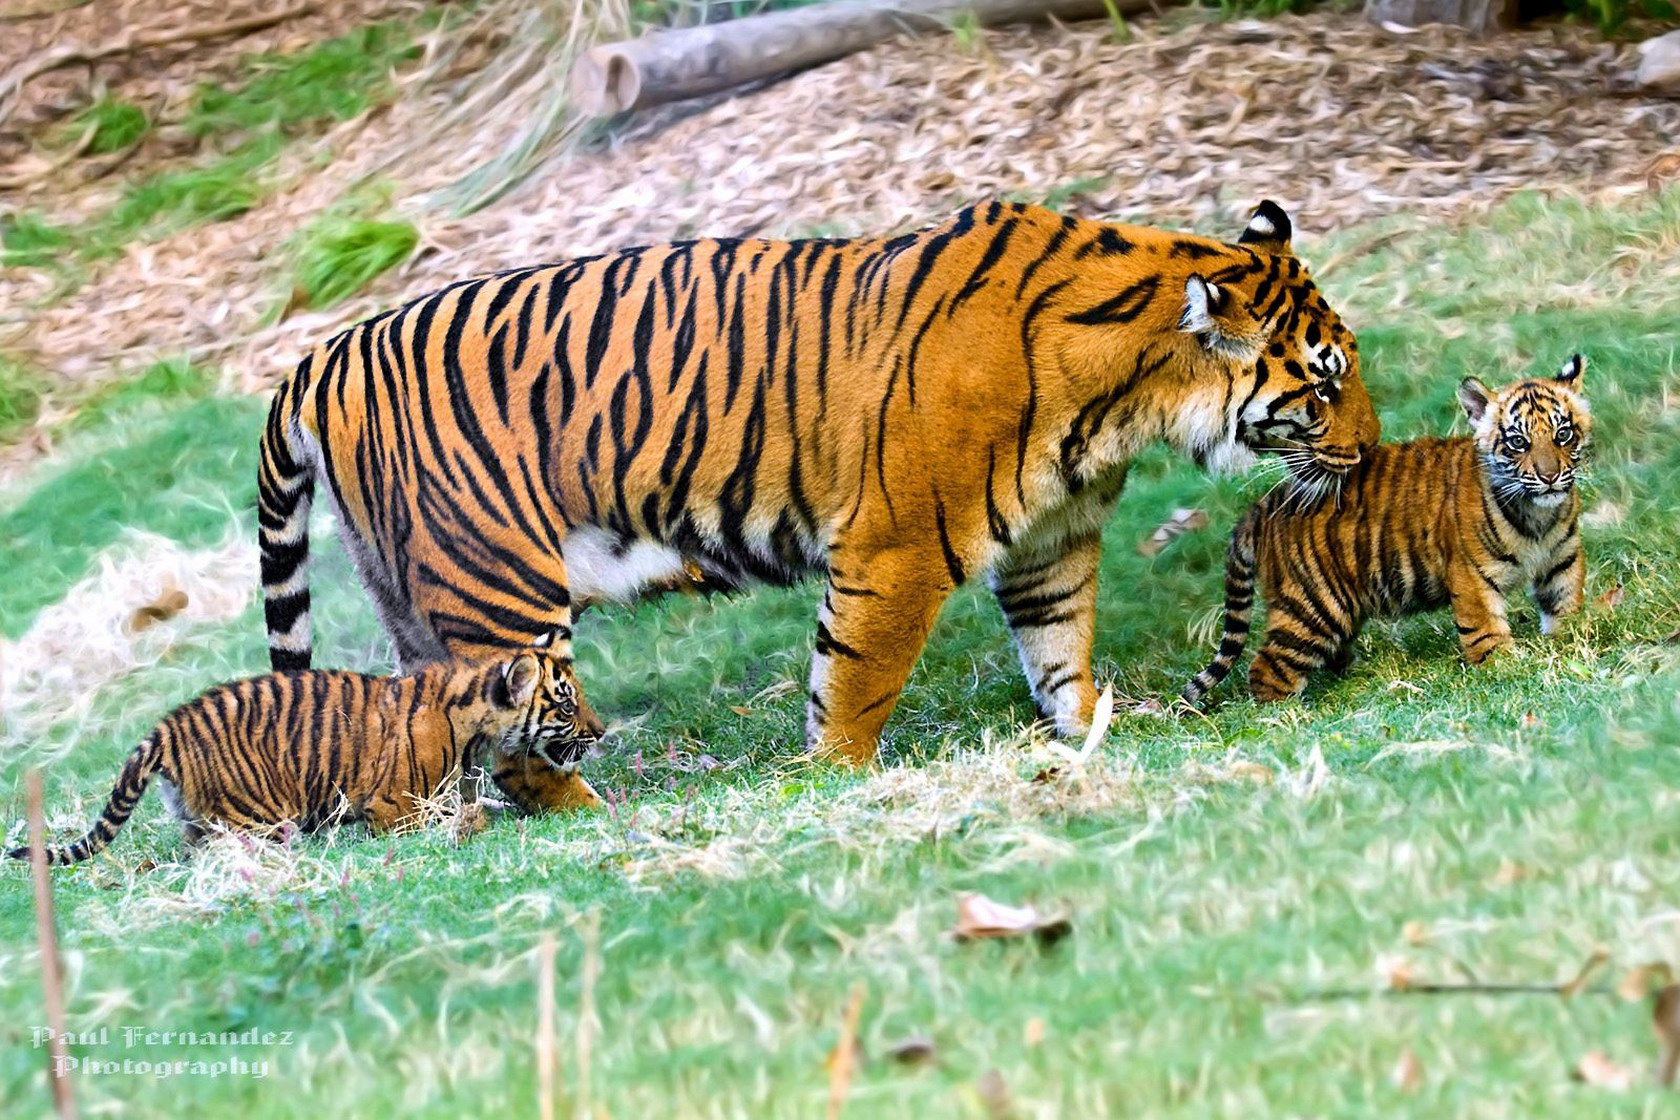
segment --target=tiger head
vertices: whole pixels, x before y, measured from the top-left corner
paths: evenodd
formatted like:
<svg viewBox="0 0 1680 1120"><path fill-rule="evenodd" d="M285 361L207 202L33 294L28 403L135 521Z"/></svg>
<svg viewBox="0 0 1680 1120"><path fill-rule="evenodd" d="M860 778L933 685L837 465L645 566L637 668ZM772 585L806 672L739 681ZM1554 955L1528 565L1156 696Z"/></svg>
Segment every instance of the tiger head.
<svg viewBox="0 0 1680 1120"><path fill-rule="evenodd" d="M583 696L570 655L549 634L534 640L531 648L504 662L488 681L487 692L497 730L492 735L500 753L525 753L546 758L556 767L575 769L577 763L602 736L604 727Z"/></svg>
<svg viewBox="0 0 1680 1120"><path fill-rule="evenodd" d="M1457 397L1468 418L1494 493L1503 500L1525 500L1541 507L1558 506L1571 495L1591 438L1591 414L1582 393L1585 359L1577 353L1553 377L1524 379L1496 393L1474 378L1467 378L1460 384Z"/></svg>
<svg viewBox="0 0 1680 1120"><path fill-rule="evenodd" d="M579 763L604 732L602 723L583 698L571 659L552 635L544 635L489 675L486 692L492 710L488 766L491 777L504 796L523 812L590 807L601 802L578 772Z"/></svg>
<svg viewBox="0 0 1680 1120"><path fill-rule="evenodd" d="M1300 485L1325 490L1359 463L1380 438L1380 427L1361 377L1356 339L1320 292L1291 248L1292 223L1277 204L1266 200L1257 207L1233 254L1198 253L1184 282L1184 302L1176 329L1193 340L1189 361L1196 384L1229 384L1220 430L1191 452L1204 463L1224 452L1270 453L1282 458Z"/></svg>

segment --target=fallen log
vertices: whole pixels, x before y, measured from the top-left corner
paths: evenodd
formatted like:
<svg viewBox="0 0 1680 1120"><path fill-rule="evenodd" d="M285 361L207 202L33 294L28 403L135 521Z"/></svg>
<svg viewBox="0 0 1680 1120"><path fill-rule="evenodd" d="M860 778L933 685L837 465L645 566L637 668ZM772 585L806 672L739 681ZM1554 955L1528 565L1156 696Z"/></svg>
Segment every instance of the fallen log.
<svg viewBox="0 0 1680 1120"><path fill-rule="evenodd" d="M957 20L971 18L979 27L1052 18L1070 20L1136 13L1154 8L1157 0L835 0L820 4L710 25L659 32L639 39L597 46L584 52L573 65L568 85L575 108L586 116L601 116L725 91L743 84L788 73L863 50L905 32L949 30Z"/></svg>

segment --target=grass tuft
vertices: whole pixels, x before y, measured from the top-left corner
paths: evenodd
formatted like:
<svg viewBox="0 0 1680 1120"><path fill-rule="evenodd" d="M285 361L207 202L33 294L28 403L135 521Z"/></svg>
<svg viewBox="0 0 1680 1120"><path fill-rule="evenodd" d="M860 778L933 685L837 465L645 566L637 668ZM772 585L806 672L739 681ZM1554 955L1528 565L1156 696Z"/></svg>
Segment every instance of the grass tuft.
<svg viewBox="0 0 1680 1120"><path fill-rule="evenodd" d="M107 154L125 149L141 140L151 128L151 123L146 113L140 106L123 99L107 95L100 98L73 118L68 132L77 140L89 129L93 130L88 142L87 153L91 155Z"/></svg>
<svg viewBox="0 0 1680 1120"><path fill-rule="evenodd" d="M383 221L343 217L327 217L298 233L292 245L294 288L304 306L319 308L330 306L354 294L379 275L408 261L419 244L419 231L410 221Z"/></svg>

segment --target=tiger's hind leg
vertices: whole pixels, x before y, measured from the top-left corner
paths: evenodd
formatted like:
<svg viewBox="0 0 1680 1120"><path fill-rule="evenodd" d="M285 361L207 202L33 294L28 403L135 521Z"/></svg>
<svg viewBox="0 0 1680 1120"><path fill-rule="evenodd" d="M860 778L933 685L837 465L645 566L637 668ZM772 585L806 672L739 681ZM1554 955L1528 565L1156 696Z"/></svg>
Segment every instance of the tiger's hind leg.
<svg viewBox="0 0 1680 1120"><path fill-rule="evenodd" d="M1066 543L1059 552L1008 558L991 572L990 585L1009 626L1040 716L1052 722L1059 736L1078 737L1088 730L1097 694L1090 665L1094 640L1098 568L1101 554L1101 536L1094 534Z"/></svg>
<svg viewBox="0 0 1680 1120"><path fill-rule="evenodd" d="M1351 659L1352 636L1346 632L1353 627L1338 626L1315 610L1291 598L1283 597L1269 610L1265 640L1249 668L1250 694L1259 702L1274 702L1298 695L1304 690L1312 673L1324 667L1339 664L1344 668Z"/></svg>

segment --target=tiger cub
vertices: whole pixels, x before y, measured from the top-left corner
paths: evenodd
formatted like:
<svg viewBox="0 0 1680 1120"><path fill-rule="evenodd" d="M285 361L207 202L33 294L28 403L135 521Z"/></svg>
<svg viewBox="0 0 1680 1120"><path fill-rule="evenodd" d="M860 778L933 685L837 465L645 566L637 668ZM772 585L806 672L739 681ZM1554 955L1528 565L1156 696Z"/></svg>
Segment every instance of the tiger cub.
<svg viewBox="0 0 1680 1120"><path fill-rule="evenodd" d="M131 753L100 818L79 841L47 851L49 864L80 863L101 851L127 821L151 780L161 773L165 803L182 822L188 844L198 842L211 823L243 829L269 828L291 820L306 831L343 820L363 820L376 832L420 824L421 801L462 783L488 751L493 774L514 804L528 811L599 804L593 792L576 773L577 762L603 729L576 689L571 663L544 637L532 649L495 662L433 662L411 676L383 677L329 670L283 672L217 686L172 712ZM14 859L29 859L26 846L6 853Z"/></svg>
<svg viewBox="0 0 1680 1120"><path fill-rule="evenodd" d="M1585 562L1577 526L1580 500L1574 484L1590 439L1591 416L1582 392L1585 359L1575 354L1555 377L1523 380L1495 394L1473 377L1461 382L1457 397L1471 423L1473 436L1381 446L1346 479L1339 495L1293 511L1294 493L1285 489L1269 494L1251 508L1233 533L1227 560L1224 634L1214 661L1187 684L1181 696L1193 704L1226 677L1246 643L1256 571L1268 609L1266 638L1250 669L1250 691L1261 702L1300 694L1312 672L1326 665L1338 673L1350 663L1353 643L1367 617L1423 611L1451 603L1465 659L1475 665L1512 644L1504 596L1524 585L1531 587L1541 611L1541 632L1548 634L1582 602Z"/></svg>

